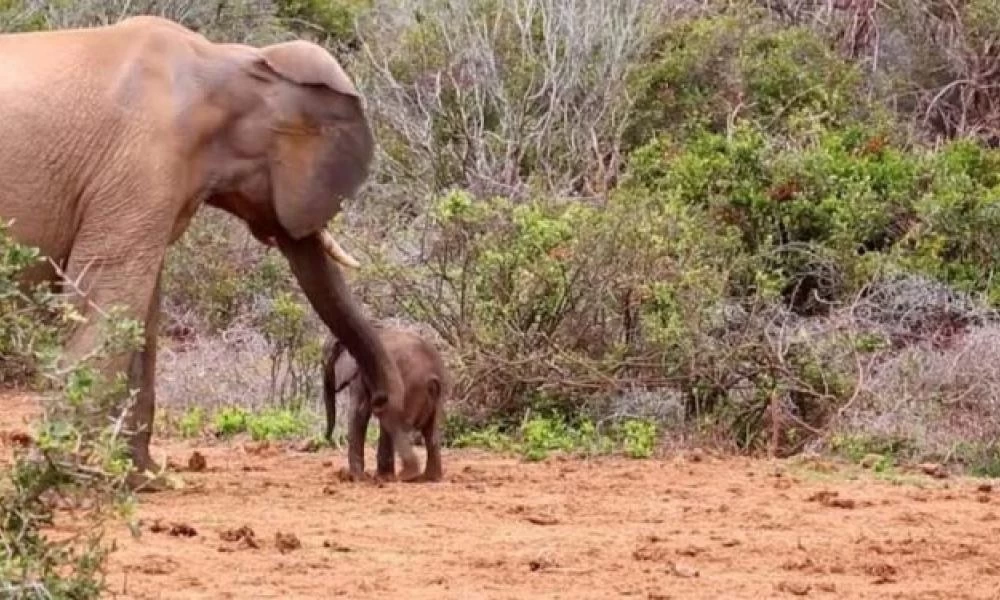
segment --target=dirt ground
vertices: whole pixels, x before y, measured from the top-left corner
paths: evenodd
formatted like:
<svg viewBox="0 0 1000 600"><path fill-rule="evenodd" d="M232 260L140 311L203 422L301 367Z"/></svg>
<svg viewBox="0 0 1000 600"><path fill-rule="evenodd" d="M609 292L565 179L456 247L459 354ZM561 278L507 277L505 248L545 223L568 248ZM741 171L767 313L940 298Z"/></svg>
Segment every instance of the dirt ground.
<svg viewBox="0 0 1000 600"><path fill-rule="evenodd" d="M912 476L883 480L849 466L817 461L771 461L712 457L700 452L645 461L606 458L587 460L552 459L538 464L474 451L446 451L446 481L436 484L340 483L335 473L346 461L343 451L311 453L244 443L213 445L159 440L156 450L182 466L196 450L208 466L200 472L182 471L184 489L140 496L141 538L133 539L122 526L108 577L114 598L158 599L239 598L400 598L577 599L625 597L649 599L752 598L1000 598L1000 491L982 480ZM21 429L31 406L17 398L0 398L0 431Z"/></svg>

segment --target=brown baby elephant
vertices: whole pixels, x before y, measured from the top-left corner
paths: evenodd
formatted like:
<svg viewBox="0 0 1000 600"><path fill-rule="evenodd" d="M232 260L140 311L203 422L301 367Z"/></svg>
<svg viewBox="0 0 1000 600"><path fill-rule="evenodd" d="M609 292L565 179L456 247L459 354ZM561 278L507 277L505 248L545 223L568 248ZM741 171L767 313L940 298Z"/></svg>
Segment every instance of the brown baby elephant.
<svg viewBox="0 0 1000 600"><path fill-rule="evenodd" d="M380 425L377 453L377 476L382 479L395 479L395 450L404 461L404 467L398 478L403 481L438 481L442 478L441 447L441 432L444 420L443 401L450 388L450 379L443 361L436 348L428 341L415 333L395 327L377 326L377 330L391 360L395 362L403 383L403 410L402 427L421 432L426 450L426 464L422 476L414 467L412 471L407 468L407 464L417 465L409 435L398 435L396 440ZM364 447L365 435L372 412L370 387L358 369L351 355L337 339L330 337L323 347L323 395L327 416L326 439L330 441L336 421L336 394L349 385L348 468L352 478L359 479L364 475Z"/></svg>

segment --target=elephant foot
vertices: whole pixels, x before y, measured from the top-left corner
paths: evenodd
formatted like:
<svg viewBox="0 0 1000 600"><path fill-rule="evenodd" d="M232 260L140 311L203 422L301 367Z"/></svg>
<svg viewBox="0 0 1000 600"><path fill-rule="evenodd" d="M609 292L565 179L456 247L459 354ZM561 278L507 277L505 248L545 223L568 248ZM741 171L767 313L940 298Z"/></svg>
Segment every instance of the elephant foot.
<svg viewBox="0 0 1000 600"><path fill-rule="evenodd" d="M435 483L440 482L443 478L442 473L429 473L425 471L417 480L418 482Z"/></svg>
<svg viewBox="0 0 1000 600"><path fill-rule="evenodd" d="M343 482L354 482L354 483L363 481L367 478L364 473L357 473L352 471L346 467L341 467L337 473L337 479Z"/></svg>
<svg viewBox="0 0 1000 600"><path fill-rule="evenodd" d="M405 482L418 482L422 477L422 473L417 465L412 465L410 466L404 466L398 477L399 480Z"/></svg>
<svg viewBox="0 0 1000 600"><path fill-rule="evenodd" d="M126 477L126 485L132 492L157 492L169 489L170 485L166 477L166 468L152 460L147 451L134 452L132 471Z"/></svg>
<svg viewBox="0 0 1000 600"><path fill-rule="evenodd" d="M152 471L143 471L133 470L126 476L125 483L128 489L135 493L153 493L165 491L171 489L171 485L167 480L164 473L159 473Z"/></svg>
<svg viewBox="0 0 1000 600"><path fill-rule="evenodd" d="M375 476L376 482L385 482L389 483L391 482L395 482L397 478L395 473L390 471L382 471L380 472L376 472Z"/></svg>

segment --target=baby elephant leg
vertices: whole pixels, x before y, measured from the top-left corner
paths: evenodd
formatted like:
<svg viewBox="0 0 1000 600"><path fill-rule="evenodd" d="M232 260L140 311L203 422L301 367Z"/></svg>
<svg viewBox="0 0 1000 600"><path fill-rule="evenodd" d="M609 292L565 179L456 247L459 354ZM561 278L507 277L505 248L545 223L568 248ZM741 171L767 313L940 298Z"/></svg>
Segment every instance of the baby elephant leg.
<svg viewBox="0 0 1000 600"><path fill-rule="evenodd" d="M358 481L364 477L364 448L366 432L371 415L371 407L365 396L367 392L364 385L355 385L358 381L351 384L349 412L350 418L348 433L348 466L351 476Z"/></svg>
<svg viewBox="0 0 1000 600"><path fill-rule="evenodd" d="M443 475L443 471L441 455L441 433L439 428L434 425L430 425L425 428L423 435L425 440L426 456L426 463L422 479L425 481L435 482L440 481Z"/></svg>
<svg viewBox="0 0 1000 600"><path fill-rule="evenodd" d="M412 481L421 476L419 461L414 450L408 429L404 424L403 416L399 411L390 409L383 412L379 415L380 423L390 435L393 448L399 456L402 463L402 468L398 476L400 481Z"/></svg>
<svg viewBox="0 0 1000 600"><path fill-rule="evenodd" d="M426 450L426 462L422 480L433 482L441 481L443 474L443 470L441 454L441 441L444 424L444 413L443 408L439 402L434 411L433 417L429 419L422 429L422 433Z"/></svg>
<svg viewBox="0 0 1000 600"><path fill-rule="evenodd" d="M379 434L376 459L377 459L377 475L381 480L390 481L395 480L395 463L394 446L391 434L380 422Z"/></svg>

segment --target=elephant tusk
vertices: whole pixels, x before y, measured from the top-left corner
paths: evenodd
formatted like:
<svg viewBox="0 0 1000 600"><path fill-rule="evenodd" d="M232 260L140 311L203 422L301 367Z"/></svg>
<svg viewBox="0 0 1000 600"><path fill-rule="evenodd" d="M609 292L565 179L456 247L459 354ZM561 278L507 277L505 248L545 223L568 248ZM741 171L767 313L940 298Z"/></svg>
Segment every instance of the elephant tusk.
<svg viewBox="0 0 1000 600"><path fill-rule="evenodd" d="M360 263L346 252L327 230L323 230L320 235L320 239L324 249L335 261L345 266L352 268L356 268L360 267Z"/></svg>

